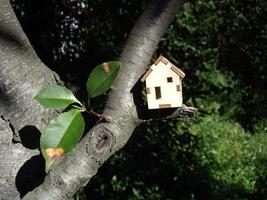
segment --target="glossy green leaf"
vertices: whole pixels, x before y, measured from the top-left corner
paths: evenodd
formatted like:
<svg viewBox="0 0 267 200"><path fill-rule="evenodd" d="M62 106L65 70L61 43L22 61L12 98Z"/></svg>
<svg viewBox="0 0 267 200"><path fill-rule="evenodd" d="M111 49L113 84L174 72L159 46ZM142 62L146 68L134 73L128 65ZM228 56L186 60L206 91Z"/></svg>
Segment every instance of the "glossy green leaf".
<svg viewBox="0 0 267 200"><path fill-rule="evenodd" d="M99 65L92 71L87 81L87 90L89 98L98 96L102 94L108 90L117 76L121 66L121 63L115 61L111 61Z"/></svg>
<svg viewBox="0 0 267 200"><path fill-rule="evenodd" d="M51 85L42 89L34 98L35 99L43 106L47 108L62 108L67 106L75 102L81 104L75 97L70 90L62 86L58 85Z"/></svg>
<svg viewBox="0 0 267 200"><path fill-rule="evenodd" d="M84 125L84 120L81 114L81 111L75 108L71 108L71 109L67 111L62 113L57 117L50 121L50 122L47 126L43 131L41 135L40 141L40 145L42 153L46 161L46 165L47 169L50 167L54 160L47 154L46 150L50 148L56 149L57 148L61 148L64 150L64 154L70 152L75 146L80 139L83 133L85 124Z"/></svg>

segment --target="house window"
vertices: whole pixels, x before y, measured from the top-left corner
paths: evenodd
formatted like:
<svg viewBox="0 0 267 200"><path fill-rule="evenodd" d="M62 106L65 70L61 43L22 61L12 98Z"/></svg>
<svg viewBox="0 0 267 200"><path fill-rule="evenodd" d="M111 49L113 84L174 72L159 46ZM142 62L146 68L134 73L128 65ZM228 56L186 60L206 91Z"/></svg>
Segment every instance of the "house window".
<svg viewBox="0 0 267 200"><path fill-rule="evenodd" d="M155 87L155 93L156 99L162 98L161 97L161 88L159 87Z"/></svg>
<svg viewBox="0 0 267 200"><path fill-rule="evenodd" d="M150 94L150 88L146 88L146 93L149 94Z"/></svg>
<svg viewBox="0 0 267 200"><path fill-rule="evenodd" d="M177 91L181 91L181 89L180 85L176 85L176 89Z"/></svg>
<svg viewBox="0 0 267 200"><path fill-rule="evenodd" d="M172 77L167 77L167 82L173 82L173 81Z"/></svg>

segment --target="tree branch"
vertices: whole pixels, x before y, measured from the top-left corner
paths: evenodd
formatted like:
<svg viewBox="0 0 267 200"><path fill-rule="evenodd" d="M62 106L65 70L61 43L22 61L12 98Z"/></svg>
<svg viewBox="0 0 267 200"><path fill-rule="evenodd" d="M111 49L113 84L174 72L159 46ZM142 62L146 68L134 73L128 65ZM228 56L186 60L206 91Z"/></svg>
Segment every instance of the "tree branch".
<svg viewBox="0 0 267 200"><path fill-rule="evenodd" d="M45 85L56 83L53 72L42 63L34 51L32 47L17 20L14 12L8 0L0 0L1 11L0 15L0 88L1 99L0 100L0 113L11 122L16 132L27 124L35 125L39 128L43 128L44 124L48 122L51 118L51 111L44 109L33 100L33 96ZM50 119L46 119L48 115Z"/></svg>
<svg viewBox="0 0 267 200"><path fill-rule="evenodd" d="M55 166L51 170L45 179L42 185L26 195L23 199L33 199L50 200L69 199L81 186L85 186L96 173L99 167L114 153L124 146L138 124L137 114L132 95L130 92L131 89L149 64L152 56L157 47L157 45L165 31L174 18L179 8L183 5L183 1L177 0L153 0L150 4L147 9L140 17L135 25L123 50L120 60L123 65L118 77L113 86L105 109L104 114L112 117L112 122L99 124L92 128L71 153L67 155Z"/></svg>
<svg viewBox="0 0 267 200"><path fill-rule="evenodd" d="M198 109L193 107L189 107L183 104L183 106L178 108L171 114L166 116L167 117L156 119L152 119L154 118L144 120L140 119L139 120L140 123L149 123L155 121L167 120L174 119L190 119L195 117L195 113L199 110Z"/></svg>
<svg viewBox="0 0 267 200"><path fill-rule="evenodd" d="M41 108L32 98L44 85L55 84L54 74L40 60L32 48L18 21L12 8L8 0L0 0L0 81L0 193L1 199L14 199L19 198L19 194L15 185L15 179L18 172L22 165L34 155L39 154L39 150L30 150L25 148L19 143L15 143L11 141L20 141L18 132L26 125L30 125L35 126L40 129L52 119L54 113L49 110Z"/></svg>

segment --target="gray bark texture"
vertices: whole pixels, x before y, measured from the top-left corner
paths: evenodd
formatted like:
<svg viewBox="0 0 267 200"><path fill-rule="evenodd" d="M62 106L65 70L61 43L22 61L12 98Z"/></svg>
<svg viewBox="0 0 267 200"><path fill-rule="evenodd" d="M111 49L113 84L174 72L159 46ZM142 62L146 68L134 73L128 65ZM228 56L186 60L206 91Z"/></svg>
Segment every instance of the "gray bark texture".
<svg viewBox="0 0 267 200"><path fill-rule="evenodd" d="M20 142L19 131L28 126L36 127L40 129L53 117L53 113L47 109L43 109L31 98L45 85L52 84L56 84L53 72L48 69L39 59L31 46L26 36L23 32L19 23L8 0L0 0L0 199L19 199L19 193L15 185L15 179L18 172L22 165L33 156L39 154L39 150L33 150L23 147Z"/></svg>
<svg viewBox="0 0 267 200"><path fill-rule="evenodd" d="M116 81L113 85L103 114L113 117L111 122L100 123L91 129L72 152L63 157L60 161L55 164L49 172L41 185L25 195L22 199L33 200L57 200L70 199L81 186L85 186L96 173L99 167L113 154L124 146L139 123L131 89L148 66L155 50L163 34L168 27L183 4L183 0L152 0L145 12L138 19L127 41L120 58L123 66ZM29 150L25 148L19 143L11 143L15 138L19 138L18 132L27 125L31 125L41 129L51 118L54 114L48 110L44 110L31 99L41 87L48 84L55 83L54 75L51 71L47 69L37 57L23 33L7 0L0 0L0 93L1 97L0 102L0 162L0 199L15 199L20 198L15 188L14 179L22 164L32 156L39 153L35 150Z"/></svg>

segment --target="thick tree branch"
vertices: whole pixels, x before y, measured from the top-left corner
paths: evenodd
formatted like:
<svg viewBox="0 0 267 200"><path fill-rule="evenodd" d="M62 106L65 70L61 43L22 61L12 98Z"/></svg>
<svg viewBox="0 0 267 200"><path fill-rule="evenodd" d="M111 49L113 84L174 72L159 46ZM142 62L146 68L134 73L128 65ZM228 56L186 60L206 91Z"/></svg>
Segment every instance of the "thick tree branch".
<svg viewBox="0 0 267 200"><path fill-rule="evenodd" d="M0 113L11 122L16 132L17 131L27 124L31 124L35 125L39 128L42 128L43 126L49 119L45 119L50 111L46 109L42 109L32 98L44 85L55 83L54 73L42 63L34 51L17 20L13 10L8 0L0 0L1 11L0 14L0 92L1 96L0 103Z"/></svg>
<svg viewBox="0 0 267 200"><path fill-rule="evenodd" d="M157 45L166 29L174 18L178 10L183 4L183 0L153 0L150 4L145 12L141 16L135 25L123 50L120 61L122 62L123 67L117 79L112 88L104 114L112 117L112 122L99 124L89 131L87 134L77 146L74 151L67 155L50 171L42 185L26 195L23 199L31 199L51 200L68 199L82 186L86 185L91 178L96 174L99 167L115 152L124 146L137 125L137 114L133 100L132 94L129 92L149 64L153 53L156 49Z"/></svg>
<svg viewBox="0 0 267 200"><path fill-rule="evenodd" d="M53 113L46 109L42 109L32 98L44 85L57 83L55 81L53 72L46 67L40 60L32 48L18 21L12 8L8 0L0 0L0 86L0 193L1 199L14 199L19 198L19 194L15 186L15 179L18 171L24 163L34 155L39 154L38 150L30 150L25 148L19 143L14 143L11 141L20 141L19 135L18 133L24 126L29 125L35 126L40 129L53 117Z"/></svg>

